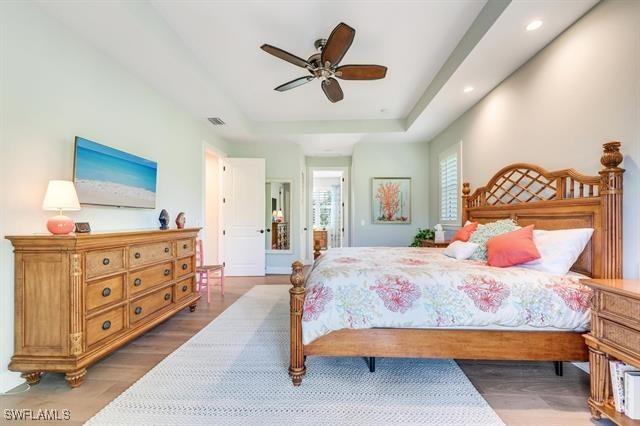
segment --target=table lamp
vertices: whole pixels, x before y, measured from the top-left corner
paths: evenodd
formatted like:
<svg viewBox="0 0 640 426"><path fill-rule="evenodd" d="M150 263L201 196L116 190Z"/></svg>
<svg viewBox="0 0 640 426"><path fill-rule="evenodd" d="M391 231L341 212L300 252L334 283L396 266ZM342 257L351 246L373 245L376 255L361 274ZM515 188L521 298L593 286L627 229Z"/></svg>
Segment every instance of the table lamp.
<svg viewBox="0 0 640 426"><path fill-rule="evenodd" d="M42 206L43 210L48 211L58 211L59 215L49 218L47 222L47 228L53 235L61 235L68 234L74 230L74 221L70 218L62 214L63 210L70 211L75 211L80 210L80 206L75 188L74 183L70 181L56 180L51 180L48 185Z"/></svg>

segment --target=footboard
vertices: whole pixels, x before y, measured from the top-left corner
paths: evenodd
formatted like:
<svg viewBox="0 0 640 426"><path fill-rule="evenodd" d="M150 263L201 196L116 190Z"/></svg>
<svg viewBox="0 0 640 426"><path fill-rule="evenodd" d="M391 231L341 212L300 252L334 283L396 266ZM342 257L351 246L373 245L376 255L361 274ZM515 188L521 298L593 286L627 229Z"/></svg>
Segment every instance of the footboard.
<svg viewBox="0 0 640 426"><path fill-rule="evenodd" d="M292 272L290 280L293 287L289 290L290 296L290 359L289 374L292 380L294 386L299 386L306 372L304 356L304 349L302 339L302 317L305 294L305 278L303 270L304 266L299 260L292 264Z"/></svg>

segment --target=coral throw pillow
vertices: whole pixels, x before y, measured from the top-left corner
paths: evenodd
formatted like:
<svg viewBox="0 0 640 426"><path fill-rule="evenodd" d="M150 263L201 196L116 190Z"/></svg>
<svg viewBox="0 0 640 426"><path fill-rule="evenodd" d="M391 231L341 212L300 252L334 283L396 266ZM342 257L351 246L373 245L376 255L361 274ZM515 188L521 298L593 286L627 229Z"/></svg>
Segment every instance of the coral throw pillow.
<svg viewBox="0 0 640 426"><path fill-rule="evenodd" d="M487 262L490 266L503 267L514 266L535 260L541 257L539 252L533 240L533 233L534 225L530 225L519 229L493 237L487 241Z"/></svg>
<svg viewBox="0 0 640 426"><path fill-rule="evenodd" d="M467 242L471 236L472 233L475 232L478 227L478 222L468 222L456 232L451 242L458 241Z"/></svg>

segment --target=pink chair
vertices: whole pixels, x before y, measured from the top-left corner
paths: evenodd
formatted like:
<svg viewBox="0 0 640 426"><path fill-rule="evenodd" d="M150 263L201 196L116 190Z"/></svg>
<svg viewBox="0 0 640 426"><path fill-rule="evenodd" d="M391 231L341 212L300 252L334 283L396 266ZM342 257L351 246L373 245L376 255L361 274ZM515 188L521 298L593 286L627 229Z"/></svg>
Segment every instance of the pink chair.
<svg viewBox="0 0 640 426"><path fill-rule="evenodd" d="M207 301L209 304L211 295L210 288L211 280L215 278L214 274L219 271L219 276L221 292L221 295L224 295L224 265L204 265L204 256L202 240L198 239L196 243L196 263L197 285L197 291L200 293L204 289L206 289L207 295Z"/></svg>

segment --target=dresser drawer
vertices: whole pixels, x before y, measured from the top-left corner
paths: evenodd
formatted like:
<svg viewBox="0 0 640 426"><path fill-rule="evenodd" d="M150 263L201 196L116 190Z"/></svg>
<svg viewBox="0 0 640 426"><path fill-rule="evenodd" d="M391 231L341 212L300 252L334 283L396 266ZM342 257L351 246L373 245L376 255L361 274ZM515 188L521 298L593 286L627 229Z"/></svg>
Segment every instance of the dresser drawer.
<svg viewBox="0 0 640 426"><path fill-rule="evenodd" d="M124 269L124 248L117 248L119 249L100 250L87 252L86 257L86 275L87 279L99 276L104 275Z"/></svg>
<svg viewBox="0 0 640 426"><path fill-rule="evenodd" d="M194 253L194 239L184 239L182 240L176 240L176 254L178 258L190 255Z"/></svg>
<svg viewBox="0 0 640 426"><path fill-rule="evenodd" d="M149 288L172 280L173 272L173 261L164 263L135 271L129 273L129 284L130 294L133 295Z"/></svg>
<svg viewBox="0 0 640 426"><path fill-rule="evenodd" d="M89 311L102 306L115 302L123 300L125 293L124 281L125 281L124 275L119 275L109 278L91 282L86 288L86 310Z"/></svg>
<svg viewBox="0 0 640 426"><path fill-rule="evenodd" d="M171 259L173 255L170 241L134 246L130 247L129 252L129 263L130 267L134 267L142 265Z"/></svg>
<svg viewBox="0 0 640 426"><path fill-rule="evenodd" d="M87 346L91 346L115 334L124 329L124 324L125 306L120 306L118 307L87 320Z"/></svg>
<svg viewBox="0 0 640 426"><path fill-rule="evenodd" d="M606 319L600 318L600 329L602 333L602 337L599 339L604 342L613 344L618 347L637 356L640 356L640 332Z"/></svg>
<svg viewBox="0 0 640 426"><path fill-rule="evenodd" d="M185 280L179 281L175 286L176 293L175 300L178 301L194 293L194 276Z"/></svg>
<svg viewBox="0 0 640 426"><path fill-rule="evenodd" d="M130 321L132 324L140 321L152 315L156 312L173 303L172 296L173 286L168 286L151 294L130 302Z"/></svg>
<svg viewBox="0 0 640 426"><path fill-rule="evenodd" d="M599 311L605 314L612 314L624 320L624 322L629 322L636 325L640 328L640 300L634 299L613 293L604 291L600 293L599 304Z"/></svg>
<svg viewBox="0 0 640 426"><path fill-rule="evenodd" d="M176 277L180 277L188 274L192 272L193 272L193 257L188 257L186 258L178 259L176 269Z"/></svg>

